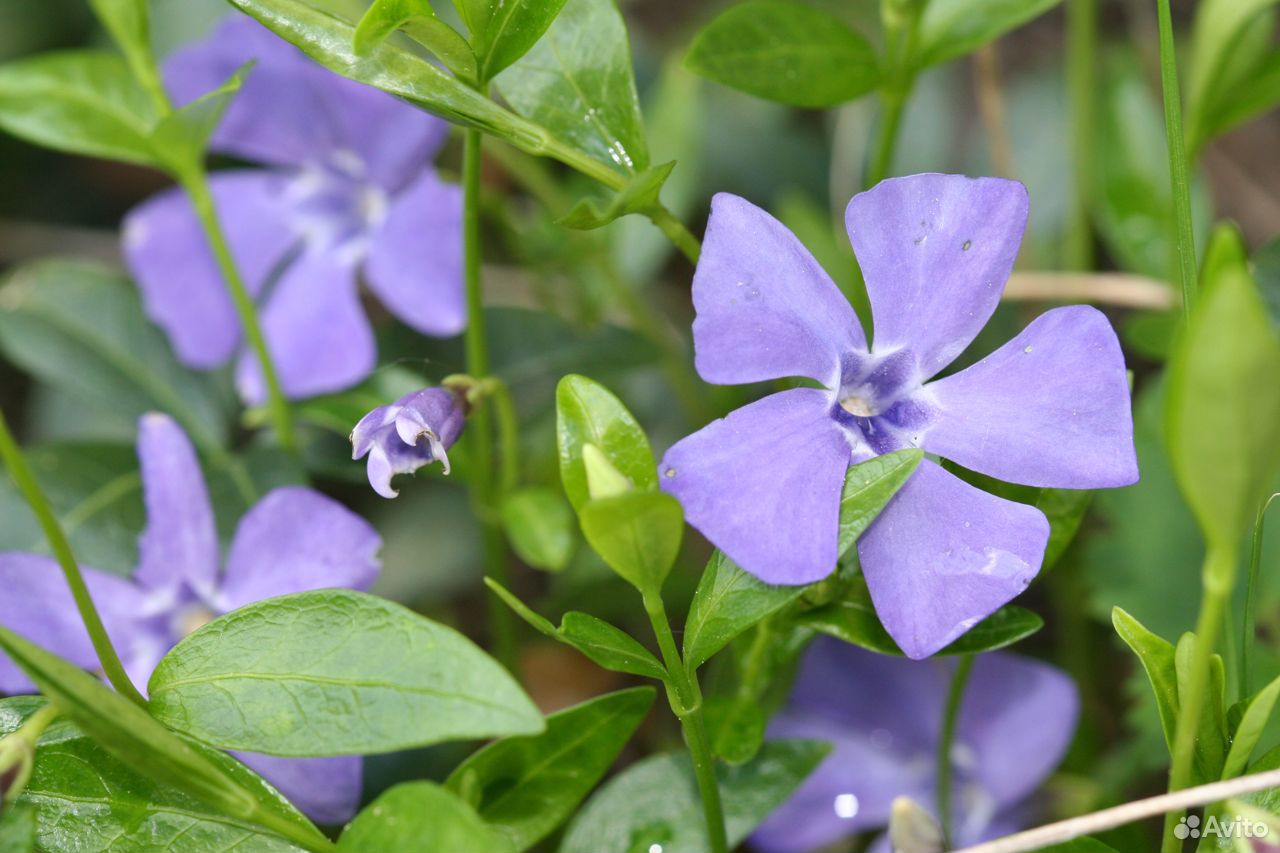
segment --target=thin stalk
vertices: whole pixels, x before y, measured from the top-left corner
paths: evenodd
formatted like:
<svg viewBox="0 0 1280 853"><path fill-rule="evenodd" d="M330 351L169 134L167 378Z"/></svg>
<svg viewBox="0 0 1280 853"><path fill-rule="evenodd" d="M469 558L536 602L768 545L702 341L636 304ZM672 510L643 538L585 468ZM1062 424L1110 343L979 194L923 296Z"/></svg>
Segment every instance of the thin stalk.
<svg viewBox="0 0 1280 853"><path fill-rule="evenodd" d="M1196 260L1189 185L1189 168L1185 148L1185 135L1181 115L1181 102L1170 8L1170 0L1157 0L1161 75L1166 133L1175 216L1177 257L1182 296L1184 318L1189 316L1196 289Z"/></svg>
<svg viewBox="0 0 1280 853"><path fill-rule="evenodd" d="M728 853L728 844L722 802L712 754L705 727L702 696L696 677L690 674L679 655L661 596L644 594L644 603L668 673L668 695L674 712L680 720L685 741L690 753L703 807L711 853Z"/></svg>
<svg viewBox="0 0 1280 853"><path fill-rule="evenodd" d="M464 273L467 315L465 350L467 373L478 378L488 377L490 368L483 293L481 229L480 225L482 141L481 131L467 128L464 132L463 173L464 208L463 215L464 252ZM510 586L507 550L498 515L499 485L495 478L493 453L494 435L494 407L491 396L470 414L468 429L473 470L471 486L473 503L482 528L482 545L487 576L504 586ZM488 600L490 629L495 655L509 670L516 670L515 627L510 610L497 598L490 596ZM514 447L504 448L504 455L514 459Z"/></svg>
<svg viewBox="0 0 1280 853"><path fill-rule="evenodd" d="M1221 627L1225 606L1231 590L1230 578L1234 568L1236 553L1213 545L1206 557L1201 605L1196 628L1195 655L1191 663L1187 693L1180 696L1180 706L1173 746L1169 791L1174 792L1188 787L1191 781L1196 735L1205 698L1209 685L1212 651ZM1173 834L1183 813L1173 810L1166 815L1162 848L1163 853L1179 853L1183 843Z"/></svg>
<svg viewBox="0 0 1280 853"><path fill-rule="evenodd" d="M947 698L939 741L936 764L936 788L938 804L939 822L945 846L949 849L951 840L951 755L959 713L965 690L976 657L973 653L961 656L952 677Z"/></svg>
<svg viewBox="0 0 1280 853"><path fill-rule="evenodd" d="M206 174L198 169L181 176L180 181L190 198L231 297L246 338L254 354L265 381L268 395L268 412L281 444L288 452L295 452L298 446L291 410L286 399L259 320L255 304L233 258L210 191Z"/></svg>
<svg viewBox="0 0 1280 853"><path fill-rule="evenodd" d="M652 221L685 256L692 263L696 265L699 259L701 246L698 240L675 215L666 208L659 204L647 214Z"/></svg>
<svg viewBox="0 0 1280 853"><path fill-rule="evenodd" d="M1280 493L1274 493L1262 503L1258 510L1251 542L1250 560L1246 583L1243 623L1239 661L1239 674L1240 698L1245 698L1251 695L1250 665L1250 653L1256 634L1255 598L1261 562L1265 514L1275 500L1280 497Z"/></svg>
<svg viewBox="0 0 1280 853"><path fill-rule="evenodd" d="M4 415L0 411L0 455L12 478L35 514L64 573L75 603L103 670L111 684L123 695L144 707L147 703L134 686L123 666L95 606L69 542L10 430Z"/></svg>
<svg viewBox="0 0 1280 853"><path fill-rule="evenodd" d="M877 135L869 167L864 182L864 188L870 188L888 176L892 166L894 152L906 102L906 93L894 89L882 91L880 96L881 106L881 114L877 129Z"/></svg>
<svg viewBox="0 0 1280 853"><path fill-rule="evenodd" d="M518 419L510 389L504 381L494 379L489 389L488 400L493 404L497 422L498 440L500 455L498 483L500 495L506 496L517 486L519 470L518 432Z"/></svg>
<svg viewBox="0 0 1280 853"><path fill-rule="evenodd" d="M1068 268L1076 270L1090 270L1095 262L1090 217L1093 195L1096 118L1098 0L1069 0L1067 7L1066 49L1068 94L1071 120L1073 175L1073 188L1066 253Z"/></svg>

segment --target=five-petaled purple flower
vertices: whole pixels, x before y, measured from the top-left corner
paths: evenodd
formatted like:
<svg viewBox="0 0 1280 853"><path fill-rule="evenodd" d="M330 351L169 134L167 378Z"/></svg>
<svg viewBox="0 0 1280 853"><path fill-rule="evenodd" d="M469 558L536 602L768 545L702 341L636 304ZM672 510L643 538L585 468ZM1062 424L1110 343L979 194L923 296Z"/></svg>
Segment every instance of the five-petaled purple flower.
<svg viewBox="0 0 1280 853"><path fill-rule="evenodd" d="M659 466L662 485L682 502L689 522L746 570L769 583L806 584L823 578L836 567L840 494L848 466L890 451L915 446L992 477L1032 486L1081 489L1130 485L1138 476L1124 357L1108 320L1091 306L1070 306L1047 311L1004 347L959 373L928 383L967 347L994 311L1017 253L1028 211L1027 191L1015 181L930 174L886 180L849 202L845 223L871 299L875 337L869 343L851 307L803 245L782 224L740 197L716 195L693 285L696 368L708 382L732 385L806 376L825 387L786 389L744 407L675 444ZM879 618L907 655L918 659L933 654L1023 590L1039 569L1050 528L1039 509L981 492L927 458L859 540L858 554Z"/></svg>
<svg viewBox="0 0 1280 853"><path fill-rule="evenodd" d="M368 454L367 475L372 488L382 497L393 498L399 494L390 484L395 474L411 473L433 461L441 461L445 475L451 471L447 450L459 437L465 424L465 408L459 397L450 391L442 388L428 388L405 395L394 403L376 408L363 417L352 430L353 460Z"/></svg>
<svg viewBox="0 0 1280 853"><path fill-rule="evenodd" d="M212 139L213 150L269 165L265 170L234 169L213 174L210 186L234 256L252 294L260 301L264 332L286 396L297 398L341 390L366 378L376 363L376 343L358 294L360 273L386 308L414 329L436 337L456 334L464 328L460 189L439 179L428 163L447 138L447 124L386 94L326 71L250 18L229 19L206 40L179 51L165 64L166 84L177 102L186 103L217 87L246 61L257 60ZM238 317L190 202L181 190L172 188L130 212L124 227L124 255L140 286L148 315L164 329L181 361L197 369L216 369L240 352L236 382L244 399L257 404L265 398L264 383L252 355L244 349Z"/></svg>
<svg viewBox="0 0 1280 853"><path fill-rule="evenodd" d="M855 834L886 826L892 800L907 795L936 816L936 762L943 715L955 661L942 658L917 662L877 654L822 636L806 652L788 704L769 725L770 738L813 738L833 743L833 751L813 774L751 837L752 846L766 853L806 853ZM1020 830L1030 816L1029 797L1059 763L1072 739L1078 714L1078 696L1071 679L1053 667L1018 655L996 652L977 657L962 699L952 749L952 843L959 848Z"/></svg>
<svg viewBox="0 0 1280 853"><path fill-rule="evenodd" d="M217 616L255 601L294 592L333 587L367 588L379 570L380 537L368 523L332 499L304 487L280 487L267 494L239 522L223 567L213 511L195 451L179 426L164 414L147 414L141 419L138 449L148 526L139 540L139 565L131 580L85 568L86 582L130 677L143 692L156 663L184 636ZM97 659L59 566L45 555L0 552L0 623L80 666L96 668ZM236 753L307 813L325 824L349 820L359 803L362 773L360 757L297 759ZM0 653L0 693L32 692L33 685L12 662Z"/></svg>

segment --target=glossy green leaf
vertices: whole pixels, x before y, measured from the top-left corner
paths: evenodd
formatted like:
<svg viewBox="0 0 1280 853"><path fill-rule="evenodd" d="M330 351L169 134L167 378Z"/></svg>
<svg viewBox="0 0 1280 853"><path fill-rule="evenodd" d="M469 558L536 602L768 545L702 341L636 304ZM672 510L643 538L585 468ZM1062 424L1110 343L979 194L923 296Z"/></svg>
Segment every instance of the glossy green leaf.
<svg viewBox="0 0 1280 853"><path fill-rule="evenodd" d="M55 702L83 733L134 772L155 783L172 786L223 815L260 826L304 846L325 845L316 829L255 775L227 755L175 735L135 703L100 683L96 678L0 626L0 649L27 674L49 700ZM39 755L36 770L42 770Z"/></svg>
<svg viewBox="0 0 1280 853"><path fill-rule="evenodd" d="M649 168L649 157L636 88L626 25L613 0L569 0L544 36L523 56L495 79L497 89L519 114L548 129L553 135L622 174L636 174Z"/></svg>
<svg viewBox="0 0 1280 853"><path fill-rule="evenodd" d="M1167 745L1171 750L1176 726L1179 704L1175 658L1175 650L1172 644L1147 630L1144 626L1122 609L1116 606L1112 611L1113 626L1120 637L1138 657L1147 675L1154 693L1162 727Z"/></svg>
<svg viewBox="0 0 1280 853"><path fill-rule="evenodd" d="M0 128L33 143L66 152L152 166L157 163L149 138L156 114L145 92L137 85L125 61L113 53L77 50L46 53L0 65Z"/></svg>
<svg viewBox="0 0 1280 853"><path fill-rule="evenodd" d="M647 169L633 177L622 190L612 196L603 209L592 199L582 199L556 222L565 227L580 230L590 230L603 227L626 215L652 212L659 204L659 194L676 163L668 162Z"/></svg>
<svg viewBox="0 0 1280 853"><path fill-rule="evenodd" d="M560 853L598 853L602 851L648 851L656 844L669 851L699 851L709 849L703 812L688 754L681 752L653 756L632 765L604 785L587 803L571 823L560 846ZM814 741L780 740L767 742L753 761L736 767L717 766L729 845L732 850L795 790L830 751L827 744Z"/></svg>
<svg viewBox="0 0 1280 853"><path fill-rule="evenodd" d="M44 261L17 269L0 290L0 351L15 364L53 386L133 420L148 411L161 410L174 416L200 446L221 445L224 437L227 402L212 377L190 371L177 362L163 333L147 321L135 287L116 273L95 265L61 261Z"/></svg>
<svg viewBox="0 0 1280 853"><path fill-rule="evenodd" d="M803 614L798 620L800 624L858 646L881 654L902 656L902 652L881 624L874 607L864 579L860 575L851 581L838 600L820 606ZM963 635L935 654L940 656L979 653L1007 647L1039 631L1044 623L1038 615L1015 605L1007 605L981 621Z"/></svg>
<svg viewBox="0 0 1280 853"><path fill-rule="evenodd" d="M526 850L545 837L569 817L613 763L649 711L656 693L652 688L641 687L602 696L549 716L546 731L539 735L503 738L479 751L457 767L445 782L445 787L460 795L474 792L477 812L490 825L508 837L515 850Z"/></svg>
<svg viewBox="0 0 1280 853"><path fill-rule="evenodd" d="M1231 736L1230 748L1224 763L1221 776L1223 780L1234 778L1244 773L1252 753L1262 736L1265 728L1271 717L1277 701L1280 697L1280 676L1247 700L1240 720Z"/></svg>
<svg viewBox="0 0 1280 853"><path fill-rule="evenodd" d="M383 793L348 825L339 840L337 849L343 853L460 853L514 853L514 849L496 829L487 825L473 809L451 792L432 782L419 781L397 785Z"/></svg>
<svg viewBox="0 0 1280 853"><path fill-rule="evenodd" d="M154 58L151 51L149 18L147 0L89 0L89 4L100 21L124 54L135 77L141 79L145 76L155 76Z"/></svg>
<svg viewBox="0 0 1280 853"><path fill-rule="evenodd" d="M838 552L841 556L847 551L915 471L923 457L922 450L910 448L881 455L849 468L846 476L841 499Z"/></svg>
<svg viewBox="0 0 1280 853"><path fill-rule="evenodd" d="M582 459L582 445L592 443L601 450L613 465L640 491L654 491L658 485L656 465L647 437L633 416L617 398L599 383L580 375L569 375L561 379L556 391L557 415L557 442L561 479L570 502L578 511L590 498Z"/></svg>
<svg viewBox="0 0 1280 853"><path fill-rule="evenodd" d="M159 121L152 132L152 143L158 158L163 161L170 172L179 177L203 168L203 161L209 141L231 100L238 92L246 75L251 71L253 63L245 63L216 89L173 111Z"/></svg>
<svg viewBox="0 0 1280 853"><path fill-rule="evenodd" d="M1226 721L1225 696L1225 673L1221 656L1215 654L1210 657L1209 679L1207 687L1208 693L1203 699L1196 737L1194 759L1196 784L1216 781L1221 778L1229 737ZM1196 639L1195 635L1189 632L1183 634L1175 648L1175 672L1179 697L1189 689Z"/></svg>
<svg viewBox="0 0 1280 853"><path fill-rule="evenodd" d="M428 0L374 0L359 22L354 33L353 46L357 54L368 55L397 30L402 30L412 39L430 51L450 70L465 81L476 81L478 70L475 54L468 42L447 23L437 16Z"/></svg>
<svg viewBox="0 0 1280 853"><path fill-rule="evenodd" d="M543 717L505 669L459 633L382 598L349 590L322 590L283 596L251 604L212 622L184 639L157 666L148 685L153 716L173 728L220 747L296 757L371 754L453 740L539 732Z"/></svg>
<svg viewBox="0 0 1280 853"><path fill-rule="evenodd" d="M33 806L23 802L6 808L0 815L0 853L28 853L37 849L37 813Z"/></svg>
<svg viewBox="0 0 1280 853"><path fill-rule="evenodd" d="M691 70L716 82L766 99L802 107L826 108L857 98L875 88L880 78L879 61L869 42L838 18L812 6L775 0L752 0L732 6L709 23L694 39L685 63Z"/></svg>
<svg viewBox="0 0 1280 853"><path fill-rule="evenodd" d="M1165 412L1165 433L1177 481L1210 546L1233 552L1245 530L1252 525L1258 504L1280 469L1280 443L1275 440L1280 420L1280 341L1250 276L1242 269L1225 269L1204 284L1183 335L1175 345L1170 361Z"/></svg>
<svg viewBox="0 0 1280 853"><path fill-rule="evenodd" d="M930 0L923 5L912 56L913 64L918 67L924 67L966 55L1039 16L1058 4L1061 0Z"/></svg>
<svg viewBox="0 0 1280 853"><path fill-rule="evenodd" d="M1041 566L1040 576L1053 567L1074 539L1094 496L1093 490L1082 490L1045 488L1041 490L1035 505L1044 513L1050 525L1050 532Z"/></svg>
<svg viewBox="0 0 1280 853"><path fill-rule="evenodd" d="M692 669L699 667L737 636L761 620L778 611L799 597L806 588L802 586L778 586L766 584L743 570L717 549L708 562L694 596L686 622L683 643L683 657L686 665Z"/></svg>
<svg viewBox="0 0 1280 853"><path fill-rule="evenodd" d="M473 12L468 19L469 26L474 26L472 40L481 59L481 80L488 81L525 55L547 32L565 5L565 0L502 0L502 2L472 2L468 4L472 9L484 11ZM549 55L557 56L554 50Z"/></svg>
<svg viewBox="0 0 1280 853"><path fill-rule="evenodd" d="M741 764L755 757L763 743L767 720L760 703L749 698L736 695L731 697L712 697L707 700L705 708L706 727L709 733L713 753L730 764Z"/></svg>
<svg viewBox="0 0 1280 853"><path fill-rule="evenodd" d="M579 508L580 521L584 535L590 545L615 572L645 594L657 594L674 564L682 539L684 527L683 509L677 500L664 491L634 492L590 501Z"/></svg>
<svg viewBox="0 0 1280 853"><path fill-rule="evenodd" d="M533 567L550 571L561 571L568 565L574 549L573 512L562 496L550 488L532 487L513 492L503 503L501 511L503 525L514 551L524 562Z"/></svg>

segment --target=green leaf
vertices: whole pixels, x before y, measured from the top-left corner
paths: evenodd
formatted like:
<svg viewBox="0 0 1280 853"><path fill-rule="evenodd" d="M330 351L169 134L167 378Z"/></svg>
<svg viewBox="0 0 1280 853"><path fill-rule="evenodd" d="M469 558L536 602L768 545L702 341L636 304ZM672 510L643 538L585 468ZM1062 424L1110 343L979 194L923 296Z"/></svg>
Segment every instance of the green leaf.
<svg viewBox="0 0 1280 853"><path fill-rule="evenodd" d="M448 790L432 782L421 781L396 785L382 794L349 824L339 840L337 849L343 853L459 853L514 853L514 849L502 835L483 821L472 808Z"/></svg>
<svg viewBox="0 0 1280 853"><path fill-rule="evenodd" d="M437 17L428 0L374 0L358 24L354 33L353 46L357 54L368 55L398 29L402 29L409 37L430 51L453 73L469 83L477 80L477 64L475 54L465 39L447 23Z"/></svg>
<svg viewBox="0 0 1280 853"><path fill-rule="evenodd" d="M651 213L659 204L659 196L662 188L675 165L674 161L646 169L632 178L622 190L612 196L603 210L591 199L582 199L556 223L564 227L580 230L590 230L603 227L626 215Z"/></svg>
<svg viewBox="0 0 1280 853"><path fill-rule="evenodd" d="M839 599L806 612L797 619L800 624L858 646L881 654L903 656L902 652L881 624L876 613L863 577L859 575L852 581ZM963 635L935 654L939 656L980 653L1010 646L1035 633L1043 627L1043 621L1037 614L1014 605L1006 605L981 621Z"/></svg>
<svg viewBox="0 0 1280 853"><path fill-rule="evenodd" d="M706 726L709 731L713 753L732 765L742 764L754 757L763 743L766 726L765 714L759 702L747 697L734 696L730 697L712 697L706 701Z"/></svg>
<svg viewBox="0 0 1280 853"><path fill-rule="evenodd" d="M664 491L634 492L590 501L579 508L581 526L588 543L614 571L646 595L658 594L678 555L684 528L683 509L677 500Z"/></svg>
<svg viewBox="0 0 1280 853"><path fill-rule="evenodd" d="M1248 699L1239 723L1235 728L1228 753L1223 766L1221 776L1223 780L1234 778L1244 773L1250 757L1270 719L1280 694L1280 676Z"/></svg>
<svg viewBox="0 0 1280 853"><path fill-rule="evenodd" d="M461 634L418 615L400 605L363 593L345 590L322 590L278 597L246 606L210 623L181 641L155 668L149 687L151 713L166 725L217 746L294 757L373 754L446 741L542 731L543 718L509 673Z"/></svg>
<svg viewBox="0 0 1280 853"><path fill-rule="evenodd" d="M923 457L923 452L915 447L884 454L850 467L846 475L841 501L838 552L841 556L847 551L915 471Z"/></svg>
<svg viewBox="0 0 1280 853"><path fill-rule="evenodd" d="M709 850L703 813L688 753L680 752L652 756L632 765L604 785L586 804L570 825L561 844L559 853L598 853L602 851L644 852L656 844L669 851ZM736 767L717 767L729 845L732 850L793 792L830 752L827 744L814 741L782 740L766 742L755 760Z"/></svg>
<svg viewBox="0 0 1280 853"><path fill-rule="evenodd" d="M928 0L920 17L912 61L916 67L921 68L966 55L1039 16L1058 4L1059 0Z"/></svg>
<svg viewBox="0 0 1280 853"><path fill-rule="evenodd" d="M1225 675L1222 658L1215 654L1210 657L1208 693L1203 703L1195 741L1195 757L1196 784L1211 782L1221 779L1227 749L1228 735L1225 704ZM1179 697L1188 690L1196 640L1195 635L1189 632L1183 634L1175 648L1175 672Z"/></svg>
<svg viewBox="0 0 1280 853"><path fill-rule="evenodd" d="M468 20L469 26L473 23L479 28L472 30L478 53L482 58L480 80L487 81L523 57L547 32L565 5L565 0L503 0L497 3L471 3L472 8L483 9L487 15L472 14Z"/></svg>
<svg viewBox="0 0 1280 853"><path fill-rule="evenodd" d="M582 445L582 461L586 474L588 493L592 501L627 494L634 491L634 486L609 460L600 449L588 441Z"/></svg>
<svg viewBox="0 0 1280 853"><path fill-rule="evenodd" d="M37 814L35 808L26 803L19 803L0 812L0 853L29 853L37 848Z"/></svg>
<svg viewBox="0 0 1280 853"><path fill-rule="evenodd" d="M1044 513L1049 522L1050 531L1041 568L1040 576L1053 567L1074 539L1094 496L1094 491L1047 488L1041 490L1035 505Z"/></svg>
<svg viewBox="0 0 1280 853"><path fill-rule="evenodd" d="M176 361L163 334L147 321L135 287L117 274L94 265L61 261L43 261L17 269L0 290L0 350L14 363L49 384L133 420L148 411L161 410L175 416L200 447L221 445L224 440L227 402L210 376L190 371Z"/></svg>
<svg viewBox="0 0 1280 853"><path fill-rule="evenodd" d="M1241 85L1253 78L1264 53L1269 51L1275 16L1267 13L1278 0L1203 0L1196 7L1191 35L1190 66L1187 81L1187 129L1190 150L1194 151L1224 128L1216 115L1229 110Z"/></svg>
<svg viewBox="0 0 1280 853"><path fill-rule="evenodd" d="M1115 607L1112 611L1112 621L1118 635L1138 657L1149 678L1155 697L1166 744L1171 750L1179 711L1178 683L1173 645L1149 631L1140 623L1121 608Z"/></svg>
<svg viewBox="0 0 1280 853"><path fill-rule="evenodd" d="M29 677L49 700L56 703L80 730L134 772L152 781L172 786L223 815L260 826L307 847L327 844L315 828L256 776L228 756L173 734L135 703L100 683L96 678L0 626L0 647ZM43 770L38 756L37 771Z"/></svg>
<svg viewBox="0 0 1280 853"><path fill-rule="evenodd" d="M175 110L160 120L152 132L152 143L157 155L165 164L171 174L180 177L201 169L209 141L231 100L238 92L254 63L250 62L243 65L216 89Z"/></svg>
<svg viewBox="0 0 1280 853"><path fill-rule="evenodd" d="M1203 129L1197 128L1198 137L1197 144L1202 144L1274 108L1280 101L1280 50L1273 50L1257 62L1249 74L1228 92L1230 98L1205 120Z"/></svg>
<svg viewBox="0 0 1280 853"><path fill-rule="evenodd" d="M649 157L637 94L626 25L613 0L569 0L542 39L495 80L498 91L517 113L548 129L553 135L600 162L624 174L636 174L649 168Z"/></svg>
<svg viewBox="0 0 1280 853"><path fill-rule="evenodd" d="M483 820L508 837L515 850L526 850L545 837L570 816L612 764L649 711L656 693L651 687L641 687L605 695L549 716L546 731L539 735L504 738L477 752L451 773L444 785L455 793L475 792L478 798L476 809Z"/></svg>
<svg viewBox="0 0 1280 853"><path fill-rule="evenodd" d="M832 15L811 6L775 0L751 0L728 8L697 34L685 62L691 70L716 82L766 99L801 107L826 108L854 99L874 89L880 78L879 61L868 40Z"/></svg>
<svg viewBox="0 0 1280 853"><path fill-rule="evenodd" d="M1257 507L1280 469L1280 444L1275 438L1280 422L1280 343L1253 281L1242 269L1225 269L1205 283L1183 334L1176 343L1170 360L1165 411L1165 431L1171 460L1180 487L1210 546L1233 554L1243 533L1252 525Z"/></svg>
<svg viewBox="0 0 1280 853"><path fill-rule="evenodd" d="M155 65L151 47L148 9L146 0L88 0L92 9L124 54L135 78L143 79L156 76Z"/></svg>
<svg viewBox="0 0 1280 853"><path fill-rule="evenodd" d="M718 549L708 562L694 596L686 622L683 643L683 659L691 670L699 667L745 630L791 603L805 591L804 586L777 586L766 584L743 570Z"/></svg>
<svg viewBox="0 0 1280 853"><path fill-rule="evenodd" d="M567 566L574 550L573 515L563 496L551 489L542 487L533 487L518 490L509 495L503 503L501 511L502 521L511 545L519 558L532 567L550 571L561 571Z"/></svg>
<svg viewBox="0 0 1280 853"><path fill-rule="evenodd" d="M561 479L572 506L578 511L590 499L585 470L582 461L582 448L585 443L592 443L601 450L613 465L640 491L654 491L658 485L656 465L647 437L633 416L617 398L599 383L580 375L568 375L561 379L556 391L557 413L557 442Z"/></svg>
<svg viewBox="0 0 1280 853"><path fill-rule="evenodd" d="M158 165L149 138L156 114L145 92L138 86L124 60L112 53L76 50L44 53L0 66L0 128L32 143L66 152L151 166Z"/></svg>

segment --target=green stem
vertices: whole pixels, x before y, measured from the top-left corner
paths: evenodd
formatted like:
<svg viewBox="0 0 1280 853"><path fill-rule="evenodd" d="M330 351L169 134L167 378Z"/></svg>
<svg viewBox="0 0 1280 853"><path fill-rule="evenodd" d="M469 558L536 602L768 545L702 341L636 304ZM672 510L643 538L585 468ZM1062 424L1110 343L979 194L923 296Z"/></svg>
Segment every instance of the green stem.
<svg viewBox="0 0 1280 853"><path fill-rule="evenodd" d="M936 786L939 823L946 848L951 849L951 782L952 776L951 757L959 713L965 690L976 656L971 653L960 657L951 680L945 707L936 763Z"/></svg>
<svg viewBox="0 0 1280 853"><path fill-rule="evenodd" d="M1169 0L1157 0L1160 58L1164 111L1175 218L1177 255L1182 296L1184 318L1188 316L1196 291L1196 260L1189 185L1189 170L1185 147L1185 137L1181 115L1181 102L1177 71L1175 48Z"/></svg>
<svg viewBox="0 0 1280 853"><path fill-rule="evenodd" d="M56 558L63 571L80 615L105 674L112 685L124 696L143 706L147 703L133 685L122 664L98 613L70 545L60 525L11 432L4 415L0 412L0 457L37 518Z"/></svg>
<svg viewBox="0 0 1280 853"><path fill-rule="evenodd" d="M519 428L517 415L510 389L505 382L492 377L488 398L492 403L497 420L498 440L500 451L500 458L498 483L500 496L505 497L517 486L519 476Z"/></svg>
<svg viewBox="0 0 1280 853"><path fill-rule="evenodd" d="M472 377L486 378L490 371L483 292L481 227L481 131L469 128L464 131L463 173L464 209L463 213L464 271L467 318L465 341L466 370ZM494 408L491 398L484 401L471 413L467 430L473 471L471 486L473 504L482 528L483 550L487 576L506 587L510 585L506 545L499 518L497 504L500 499L494 474L493 446L494 440ZM499 599L489 596L489 625L495 656L510 670L516 670L515 626L510 612Z"/></svg>
<svg viewBox="0 0 1280 853"><path fill-rule="evenodd" d="M864 188L870 188L888 176L892 167L893 157L908 94L897 89L887 89L880 93L881 113L877 128L877 136L870 163L864 182Z"/></svg>
<svg viewBox="0 0 1280 853"><path fill-rule="evenodd" d="M297 450L296 434L290 408L286 399L259 320L255 304L233 258L208 185L207 175L201 170L197 169L180 176L180 182L189 195L218 267L227 286L246 338L254 354L265 381L268 394L268 412L282 446L290 453Z"/></svg>
<svg viewBox="0 0 1280 853"><path fill-rule="evenodd" d="M1094 258L1090 212L1093 194L1096 115L1098 0L1069 0L1067 7L1067 79L1071 116L1072 154L1074 173L1072 206L1066 249L1068 268L1076 270L1089 270L1093 267Z"/></svg>
<svg viewBox="0 0 1280 853"><path fill-rule="evenodd" d="M685 226L679 219L666 208L660 204L647 214L653 222L684 255L692 263L696 265L699 259L701 246L699 241Z"/></svg>
<svg viewBox="0 0 1280 853"><path fill-rule="evenodd" d="M1169 787L1171 793L1191 786L1196 735L1204 702L1209 686L1212 653L1222 622L1225 606L1230 594L1236 558L1234 550L1212 546L1207 554L1203 575L1203 591L1196 631L1196 639L1186 694L1180 692L1179 710L1173 745ZM1183 844L1173 833L1183 813L1175 811L1166 814L1162 847L1163 853L1179 853Z"/></svg>
<svg viewBox="0 0 1280 853"><path fill-rule="evenodd" d="M1258 510L1251 542L1250 560L1246 584L1241 645L1239 657L1239 676L1240 698L1246 698L1251 695L1250 665L1250 651L1254 643L1256 631L1255 597L1261 562L1265 514L1275 500L1280 497L1280 493L1274 493L1262 503Z"/></svg>
<svg viewBox="0 0 1280 853"><path fill-rule="evenodd" d="M728 843L720 791L715 772L714 760L706 732L702 696L696 677L690 674L679 655L661 596L655 593L644 595L644 603L668 673L668 694L673 711L680 720L685 741L690 753L703 807L711 853L728 853Z"/></svg>

